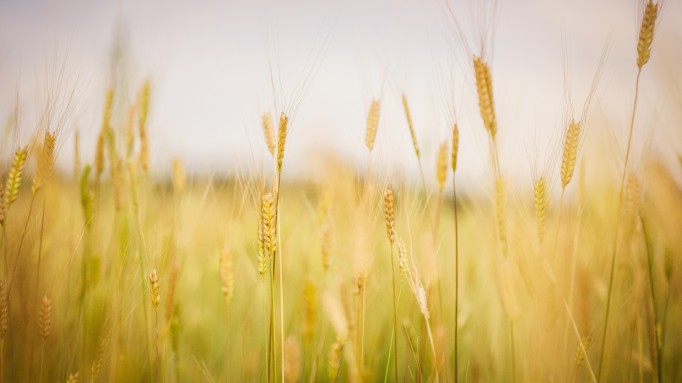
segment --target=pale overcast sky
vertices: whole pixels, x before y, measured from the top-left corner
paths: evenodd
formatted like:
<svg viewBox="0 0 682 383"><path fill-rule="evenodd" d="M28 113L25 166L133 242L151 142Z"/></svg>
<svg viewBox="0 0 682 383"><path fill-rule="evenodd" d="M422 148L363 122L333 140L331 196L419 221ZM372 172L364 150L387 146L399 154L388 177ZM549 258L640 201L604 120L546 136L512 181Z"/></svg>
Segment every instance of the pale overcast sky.
<svg viewBox="0 0 682 383"><path fill-rule="evenodd" d="M287 143L285 174L289 177L317 171L315 159L331 151L363 169L367 154L364 145L365 118L372 98L382 97L382 114L373 163L385 171L401 169L412 175L417 169L399 97L403 91L409 98L427 173L432 175L436 148L447 135L453 106L456 110L462 133L460 166L465 180L485 175L487 142L477 110L470 59L455 35L442 0L251 1L3 0L0 6L0 120L4 123L13 112L18 88L23 142L33 129L45 88L45 70L66 54L66 78L78 81L77 106L66 132L80 129L85 158L91 157L100 122L104 91L109 84L112 45L118 33L127 47L129 98L146 77L153 83L150 129L152 163L160 174L168 169L171 157L180 157L191 170L203 173L221 173L256 168L266 153L259 118L265 110L277 112L270 80L270 65L280 75L284 100L290 101L306 64L319 53L323 58L302 100ZM562 119L566 111L564 73L570 74L572 102L580 109L604 47L609 42L608 58L592 106L586 141L605 138L617 153L622 150L634 87L637 31L643 4L635 0L501 0L496 11L494 45L489 52L498 114L503 171L513 177L527 177L533 169L543 169L558 146ZM645 70L637 129L641 142L668 157L682 148L682 1L665 1L650 64ZM479 50L480 1L449 0L475 53ZM72 138L62 136L61 167L70 170Z"/></svg>

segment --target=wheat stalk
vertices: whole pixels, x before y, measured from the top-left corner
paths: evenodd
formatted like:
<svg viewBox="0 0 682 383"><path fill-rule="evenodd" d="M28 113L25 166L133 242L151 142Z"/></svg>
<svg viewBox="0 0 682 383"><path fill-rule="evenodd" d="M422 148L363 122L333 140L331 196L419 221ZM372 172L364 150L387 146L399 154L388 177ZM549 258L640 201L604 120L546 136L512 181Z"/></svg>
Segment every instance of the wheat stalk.
<svg viewBox="0 0 682 383"><path fill-rule="evenodd" d="M391 250L390 252L392 279L393 303L393 334L394 362L394 367L395 381L398 382L398 360L397 337L397 300L396 293L395 272L393 250L393 245L396 240L394 208L394 195L390 186L386 188L384 195L385 220L388 238Z"/></svg>

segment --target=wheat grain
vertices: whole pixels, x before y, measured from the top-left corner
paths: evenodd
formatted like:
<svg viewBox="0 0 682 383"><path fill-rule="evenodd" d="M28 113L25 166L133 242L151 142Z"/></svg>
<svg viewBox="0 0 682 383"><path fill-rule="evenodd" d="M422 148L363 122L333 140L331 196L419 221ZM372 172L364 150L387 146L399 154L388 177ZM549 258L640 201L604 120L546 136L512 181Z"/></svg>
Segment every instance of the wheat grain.
<svg viewBox="0 0 682 383"><path fill-rule="evenodd" d="M0 279L0 341L4 340L7 334L9 322L9 312L8 293L5 281Z"/></svg>
<svg viewBox="0 0 682 383"><path fill-rule="evenodd" d="M443 142L439 147L436 166L436 176L439 189L439 193L442 193L444 189L447 177L448 157L448 146L447 142Z"/></svg>
<svg viewBox="0 0 682 383"><path fill-rule="evenodd" d="M659 3L653 3L653 1L649 0L646 5L639 34L637 49L638 56L637 57L637 65L640 70L649 60L651 52L651 46L653 41L655 26L659 8Z"/></svg>
<svg viewBox="0 0 682 383"><path fill-rule="evenodd" d="M406 95L402 93L402 102L407 121L414 150L417 158L420 159L420 151L415 130Z"/></svg>
<svg viewBox="0 0 682 383"><path fill-rule="evenodd" d="M395 241L396 235L395 231L394 210L394 196L391 188L389 186L384 193L385 220L386 226L387 236L391 245L392 246Z"/></svg>
<svg viewBox="0 0 682 383"><path fill-rule="evenodd" d="M38 167L33 179L32 190L32 195L35 195L52 176L54 164L54 158L56 138L56 134L46 130L44 135L43 146L40 156L38 158Z"/></svg>
<svg viewBox="0 0 682 383"><path fill-rule="evenodd" d="M489 133L492 139L495 140L497 129L497 124L495 112L491 74L488 64L480 57L474 55L473 62L476 84L476 88L479 101L479 107L484 126Z"/></svg>
<svg viewBox="0 0 682 383"><path fill-rule="evenodd" d="M276 138L275 135L273 121L272 116L269 112L263 114L262 119L262 126L265 138L267 148L270 154L274 156L275 154L276 146L275 142Z"/></svg>
<svg viewBox="0 0 682 383"><path fill-rule="evenodd" d="M534 186L534 201L535 213L537 225L537 233L540 243L542 243L544 239L545 227L546 223L547 203L547 195L546 180L544 176L541 176L535 181Z"/></svg>
<svg viewBox="0 0 682 383"><path fill-rule="evenodd" d="M7 214L11 206L15 201L18 195L22 180L24 167L28 152L27 146L17 150L13 158L12 164L8 173L4 193L4 208L2 216L3 220L0 222L4 225L7 218Z"/></svg>
<svg viewBox="0 0 682 383"><path fill-rule="evenodd" d="M220 259L219 266L220 272L221 290L226 303L228 306L231 302L234 295L234 275L233 268L232 255L231 251L225 249L222 253Z"/></svg>
<svg viewBox="0 0 682 383"><path fill-rule="evenodd" d="M281 113L278 132L277 153L277 168L278 174L281 174L284 155L285 146L288 130L288 117L283 113Z"/></svg>
<svg viewBox="0 0 682 383"><path fill-rule="evenodd" d="M380 113L380 104L379 100L374 99L371 103L367 118L366 126L366 130L365 143L370 153L373 149L378 128Z"/></svg>
<svg viewBox="0 0 682 383"><path fill-rule="evenodd" d="M565 134L561 167L561 177L562 189L565 189L570 182L573 176L576 162L577 150L580 137L581 128L581 122L577 122L572 119L565 133Z"/></svg>
<svg viewBox="0 0 682 383"><path fill-rule="evenodd" d="M156 268L153 268L149 275L150 293L151 300L152 306L155 311L157 310L160 302L160 292L159 281L157 272Z"/></svg>
<svg viewBox="0 0 682 383"><path fill-rule="evenodd" d="M46 296L44 296L41 302L41 305L39 313L39 333L44 342L50 335L52 319L52 303L50 299Z"/></svg>

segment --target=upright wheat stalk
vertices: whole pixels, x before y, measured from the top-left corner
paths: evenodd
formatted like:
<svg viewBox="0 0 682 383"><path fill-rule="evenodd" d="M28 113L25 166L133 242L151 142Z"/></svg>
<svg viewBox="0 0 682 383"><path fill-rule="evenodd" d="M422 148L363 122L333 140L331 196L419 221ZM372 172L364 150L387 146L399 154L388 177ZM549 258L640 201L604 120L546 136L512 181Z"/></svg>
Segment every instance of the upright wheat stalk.
<svg viewBox="0 0 682 383"><path fill-rule="evenodd" d="M602 373L604 369L604 360L611 302L613 291L613 283L618 244L618 235L626 175L628 171L628 166L638 100L640 77L644 66L649 61L659 7L660 3L655 3L651 0L647 1L640 29L637 47L637 73L635 81L635 92L632 109L628 134L623 170L621 178L618 207L617 211L616 224L609 276L609 286L607 296L606 310L604 322L601 346L598 377L598 381L601 381Z"/></svg>
<svg viewBox="0 0 682 383"><path fill-rule="evenodd" d="M454 368L455 378L455 383L458 381L458 321L459 281L459 251L458 228L457 200L456 185L456 178L457 162L459 143L459 131L458 126L455 122L452 131L451 167L452 173L453 195L454 223L455 253L455 306L454 329L454 356L455 364Z"/></svg>
<svg viewBox="0 0 682 383"><path fill-rule="evenodd" d="M395 278L394 257L393 246L396 240L394 210L394 197L392 189L389 186L384 193L385 220L390 249L391 266L392 276L393 304L393 332L394 364L395 382L398 382L398 360L397 337L397 304Z"/></svg>

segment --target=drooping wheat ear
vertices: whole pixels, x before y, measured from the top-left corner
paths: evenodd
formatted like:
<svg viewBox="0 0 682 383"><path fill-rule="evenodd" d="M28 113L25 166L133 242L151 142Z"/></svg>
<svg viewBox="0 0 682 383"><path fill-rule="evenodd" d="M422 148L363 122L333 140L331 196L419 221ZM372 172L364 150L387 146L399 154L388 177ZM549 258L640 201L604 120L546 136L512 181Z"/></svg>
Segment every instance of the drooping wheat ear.
<svg viewBox="0 0 682 383"><path fill-rule="evenodd" d="M534 201L535 213L537 225L537 232L540 243L542 243L544 239L545 227L546 222L547 204L547 197L546 180L544 176L541 176L535 181L534 186Z"/></svg>
<svg viewBox="0 0 682 383"><path fill-rule="evenodd" d="M8 296L7 287L4 280L0 280L0 340L4 340L6 336L8 330L9 318L9 311Z"/></svg>
<svg viewBox="0 0 682 383"><path fill-rule="evenodd" d="M269 192L263 195L262 199L261 220L264 252L269 261L273 260L275 255L277 243L276 232L276 220L275 203L273 195Z"/></svg>
<svg viewBox="0 0 682 383"><path fill-rule="evenodd" d="M148 79L144 84L142 89L141 89L139 105L140 110L138 127L140 140L140 148L139 159L141 166L145 173L147 173L149 168L149 148L147 130L147 122L149 109L150 91L150 82Z"/></svg>
<svg viewBox="0 0 682 383"><path fill-rule="evenodd" d="M455 123L452 130L452 140L451 163L451 168L453 173L456 172L457 167L457 163L459 143L459 132L458 125Z"/></svg>
<svg viewBox="0 0 682 383"><path fill-rule="evenodd" d="M44 296L41 302L41 305L39 313L39 332L44 342L49 336L51 331L52 311L52 303L50 299L46 296Z"/></svg>
<svg viewBox="0 0 682 383"><path fill-rule="evenodd" d="M126 159L130 159L133 153L135 140L135 125L136 107L134 104L129 106L126 124Z"/></svg>
<svg viewBox="0 0 682 383"><path fill-rule="evenodd" d="M659 8L659 3L653 3L653 1L649 0L646 5L644 14L642 20L642 24L640 29L637 47L638 56L637 59L637 65L640 69L649 61L651 52L651 46L653 41L655 26Z"/></svg>
<svg viewBox="0 0 682 383"><path fill-rule="evenodd" d="M407 252L406 246L402 238L398 236L397 240L398 254L399 266L399 270L401 278L401 282L406 276L408 271L408 267Z"/></svg>
<svg viewBox="0 0 682 383"><path fill-rule="evenodd" d="M591 335L586 335L581 339L581 343L577 346L574 359L574 368L577 369L581 366L584 361L586 356L583 350L588 351L592 343L592 339Z"/></svg>
<svg viewBox="0 0 682 383"><path fill-rule="evenodd" d="M331 347L328 356L328 376L330 381L335 381L337 377L340 366L341 358L346 339L346 337L337 335L336 340Z"/></svg>
<svg viewBox="0 0 682 383"><path fill-rule="evenodd" d="M90 378L91 383L96 382L102 370L104 362L104 356L106 348L106 341L103 333L100 337L97 348L97 352L95 357L93 360L91 367L91 380Z"/></svg>
<svg viewBox="0 0 682 383"><path fill-rule="evenodd" d="M281 113L278 132L277 153L277 166L278 174L281 174L282 167L284 155L285 144L288 131L288 117L283 113Z"/></svg>
<svg viewBox="0 0 682 383"><path fill-rule="evenodd" d="M492 82L490 70L488 64L480 57L474 56L473 61L480 112L484 125L493 140L495 139L497 128Z"/></svg>
<svg viewBox="0 0 682 383"><path fill-rule="evenodd" d="M68 379L67 377L66 383L78 383L78 379L79 373L77 372L73 374L69 374Z"/></svg>
<svg viewBox="0 0 682 383"><path fill-rule="evenodd" d="M413 122L410 111L407 98L405 94L402 94L402 102L406 117L415 153L418 159L420 159L420 151L415 130L414 127Z"/></svg>
<svg viewBox="0 0 682 383"><path fill-rule="evenodd" d="M325 273L329 270L329 263L331 248L331 227L329 222L324 222L322 226L320 235L321 247L321 261L323 269Z"/></svg>
<svg viewBox="0 0 682 383"><path fill-rule="evenodd" d="M160 294L159 281L157 271L154 267L149 275L150 291L151 302L154 310L157 311L160 301Z"/></svg>
<svg viewBox="0 0 682 383"><path fill-rule="evenodd" d="M221 290L226 303L229 306L234 295L234 277L233 268L232 253L228 249L224 249L221 255L219 264L220 272Z"/></svg>
<svg viewBox="0 0 682 383"><path fill-rule="evenodd" d="M308 344L312 341L317 320L318 305L317 296L317 288L315 282L311 277L307 277L304 283L304 324L303 333L305 342Z"/></svg>
<svg viewBox="0 0 682 383"><path fill-rule="evenodd" d="M180 271L180 264L175 260L171 265L168 278L167 291L165 305L165 318L168 323L170 323L173 317L175 305L175 295L177 284L178 279Z"/></svg>
<svg viewBox="0 0 682 383"><path fill-rule="evenodd" d="M86 165L81 175L80 180L80 185L79 189L80 193L81 206L83 211L85 223L86 227L89 227L93 218L94 212L94 194L89 188L88 184L89 176L91 169L90 165Z"/></svg>
<svg viewBox="0 0 682 383"><path fill-rule="evenodd" d="M130 192L132 196L133 210L136 216L139 211L139 198L137 184L137 180L135 168L134 164L132 160L128 160L127 163L128 176L130 184Z"/></svg>
<svg viewBox="0 0 682 383"><path fill-rule="evenodd" d="M173 160L173 186L175 194L179 194L183 192L186 186L186 174L183 163L178 157Z"/></svg>
<svg viewBox="0 0 682 383"><path fill-rule="evenodd" d="M447 177L448 157L448 146L447 142L443 142L439 147L437 159L436 170L436 176L439 188L439 192L442 193L444 189Z"/></svg>
<svg viewBox="0 0 682 383"><path fill-rule="evenodd" d="M73 171L74 181L78 181L80 174L80 139L79 132L77 129L74 134L74 158Z"/></svg>
<svg viewBox="0 0 682 383"><path fill-rule="evenodd" d="M33 179L32 190L32 195L35 195L52 176L54 164L54 155L56 139L56 134L46 130L44 136L42 151L38 159L38 164L36 173Z"/></svg>
<svg viewBox="0 0 682 383"><path fill-rule="evenodd" d="M285 374L285 382L290 383L298 382L301 374L301 351L297 339L292 336L288 336L285 343L284 364Z"/></svg>
<svg viewBox="0 0 682 383"><path fill-rule="evenodd" d="M378 128L380 113L380 104L379 100L374 99L371 103L367 118L365 143L370 153L373 149Z"/></svg>
<svg viewBox="0 0 682 383"><path fill-rule="evenodd" d="M506 188L504 180L500 177L496 177L495 184L495 195L496 217L499 238L502 251L505 256L507 255L506 213Z"/></svg>
<svg viewBox="0 0 682 383"><path fill-rule="evenodd" d="M581 123L574 120L571 120L565 134L561 168L561 177L562 189L565 189L570 182L573 176L576 162L577 150L580 137L581 127Z"/></svg>
<svg viewBox="0 0 682 383"><path fill-rule="evenodd" d="M394 196L391 188L389 187L385 190L384 195L385 219L386 224L387 236L392 247L394 243L396 238L394 216Z"/></svg>
<svg viewBox="0 0 682 383"><path fill-rule="evenodd" d="M262 126L265 138L267 148L270 154L274 156L275 154L276 143L275 142L276 139L274 130L274 126L272 116L269 112L265 112L262 117Z"/></svg>
<svg viewBox="0 0 682 383"><path fill-rule="evenodd" d="M13 203L16 199L21 185L23 175L23 171L28 152L27 147L16 150L7 178L4 193L4 207L0 222L3 226L7 217L7 213Z"/></svg>

